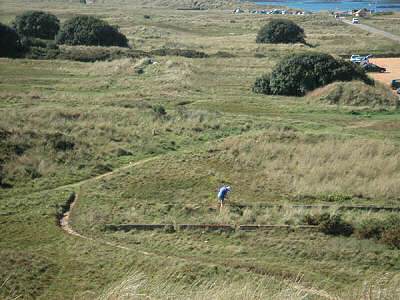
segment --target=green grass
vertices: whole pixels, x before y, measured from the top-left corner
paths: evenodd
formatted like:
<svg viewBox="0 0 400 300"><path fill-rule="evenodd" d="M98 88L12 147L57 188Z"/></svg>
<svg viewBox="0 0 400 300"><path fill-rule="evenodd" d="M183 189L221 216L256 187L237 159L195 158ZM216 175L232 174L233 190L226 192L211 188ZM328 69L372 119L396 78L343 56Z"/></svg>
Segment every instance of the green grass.
<svg viewBox="0 0 400 300"><path fill-rule="evenodd" d="M400 25L400 14L398 13L392 13L394 14L380 15L372 16L368 18L363 18L361 21L366 24L391 33L396 35L400 35L398 29Z"/></svg>
<svg viewBox="0 0 400 300"><path fill-rule="evenodd" d="M113 233L102 230L105 223L158 222L297 224L308 211L291 209L288 205L306 203L398 205L398 182L399 112L390 107L350 106L348 102L331 105L310 95L302 98L257 95L250 91L256 77L270 70L283 56L302 51L321 51L341 55L354 52L391 53L397 49L395 43L329 20L325 14L292 18L306 29L307 41L316 48L308 48L301 45L259 45L254 42L257 30L270 16L236 15L225 10L183 11L162 7L148 7L115 1L85 7L77 3L1 1L0 21L10 24L15 15L27 9L46 9L56 14L62 21L78 12L97 15L120 27L136 50L149 51L162 48L194 49L211 55L223 50L235 56L228 58L214 56L198 59L171 56L153 57L157 64L147 64L140 58L88 63L60 60L0 59L0 158L4 185L0 190L0 298L74 299L113 298L112 292L127 286L135 293L159 299L168 298L295 298L320 299L311 289L319 289L346 299L357 299L384 288L394 295L399 268L398 251L373 240L327 236L317 232L279 231L260 233L145 232ZM72 191L79 192L79 200L71 216L72 225L78 231L96 239L85 240L65 234L56 224L56 214ZM231 203L263 203L284 204L284 210L254 208L240 209L230 204L222 214L216 210L215 189L225 181L233 186ZM154 155L159 158L145 164L120 171L111 177L85 183L81 186L66 186ZM345 212L345 220L360 220L372 217L385 218L386 213ZM167 114L161 117L152 108L159 105L165 107ZM103 240L115 242L130 249L113 248ZM306 159L309 152L315 160L314 164ZM135 73L137 67L143 68L144 74ZM62 148L69 141L74 146Z"/></svg>

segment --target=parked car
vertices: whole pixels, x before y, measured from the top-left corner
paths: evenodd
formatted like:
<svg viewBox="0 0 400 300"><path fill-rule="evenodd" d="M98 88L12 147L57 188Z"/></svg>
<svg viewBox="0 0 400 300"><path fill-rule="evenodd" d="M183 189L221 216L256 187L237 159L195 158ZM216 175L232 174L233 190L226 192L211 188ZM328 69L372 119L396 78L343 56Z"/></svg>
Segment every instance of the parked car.
<svg viewBox="0 0 400 300"><path fill-rule="evenodd" d="M400 95L400 88L398 88L396 92L398 92L396 93Z"/></svg>
<svg viewBox="0 0 400 300"><path fill-rule="evenodd" d="M360 62L367 61L368 63L369 58L373 56L371 55L364 56L358 55L351 55L350 61L354 63L362 63Z"/></svg>
<svg viewBox="0 0 400 300"><path fill-rule="evenodd" d="M395 79L391 81L391 88L394 90L396 90L400 88L400 79Z"/></svg>
<svg viewBox="0 0 400 300"><path fill-rule="evenodd" d="M367 72L378 72L382 73L386 72L386 68L384 68L372 63L370 63L367 61L362 61L360 64L361 67Z"/></svg>
<svg viewBox="0 0 400 300"><path fill-rule="evenodd" d="M352 24L359 24L359 19L357 18L353 18L352 20Z"/></svg>

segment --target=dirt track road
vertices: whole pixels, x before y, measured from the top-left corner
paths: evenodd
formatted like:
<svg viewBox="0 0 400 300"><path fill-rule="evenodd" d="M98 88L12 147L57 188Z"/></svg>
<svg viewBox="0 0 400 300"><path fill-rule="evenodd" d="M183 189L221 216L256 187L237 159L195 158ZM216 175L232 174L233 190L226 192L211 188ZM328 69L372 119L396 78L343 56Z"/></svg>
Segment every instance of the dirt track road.
<svg viewBox="0 0 400 300"><path fill-rule="evenodd" d="M363 30L365 30L375 34L381 35L387 38L397 42L400 43L400 36L375 28L368 25L362 24L352 24L352 22L343 18L340 19L345 23L349 25L354 26Z"/></svg>

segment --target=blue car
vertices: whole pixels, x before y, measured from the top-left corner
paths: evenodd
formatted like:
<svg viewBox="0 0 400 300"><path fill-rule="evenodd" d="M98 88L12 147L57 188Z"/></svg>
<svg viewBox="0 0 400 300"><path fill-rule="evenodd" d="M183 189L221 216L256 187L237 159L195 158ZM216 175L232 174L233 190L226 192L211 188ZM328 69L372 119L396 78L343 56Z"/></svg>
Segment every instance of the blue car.
<svg viewBox="0 0 400 300"><path fill-rule="evenodd" d="M394 90L396 90L400 88L400 79L395 79L391 81L391 88Z"/></svg>

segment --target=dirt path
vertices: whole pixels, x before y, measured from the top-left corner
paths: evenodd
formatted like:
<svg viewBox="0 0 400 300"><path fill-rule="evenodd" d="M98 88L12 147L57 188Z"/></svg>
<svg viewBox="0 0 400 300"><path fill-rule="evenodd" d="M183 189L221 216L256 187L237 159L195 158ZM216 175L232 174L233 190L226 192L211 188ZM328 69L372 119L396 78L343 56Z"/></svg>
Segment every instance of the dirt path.
<svg viewBox="0 0 400 300"><path fill-rule="evenodd" d="M380 35L397 42L400 43L400 36L378 29L368 25L362 24L352 24L352 22L343 18L340 20L349 25L354 26L363 30L376 34Z"/></svg>
<svg viewBox="0 0 400 300"><path fill-rule="evenodd" d="M60 187L56 188L59 189L69 187L78 187L86 183L94 181L108 177L113 175L123 170L140 165L159 158L158 155L154 157L148 158L132 163L132 162L124 166L107 173L88 179L78 182ZM59 221L60 227L67 233L74 236L82 238L87 240L96 241L95 239L85 236L75 231L72 227L70 223L70 218L73 208L77 202L79 198L79 194L77 192L74 199L67 210ZM103 240L97 239L97 241L107 245L121 249L127 250L131 250L130 248L119 245ZM145 255L149 254L146 252L138 251Z"/></svg>

